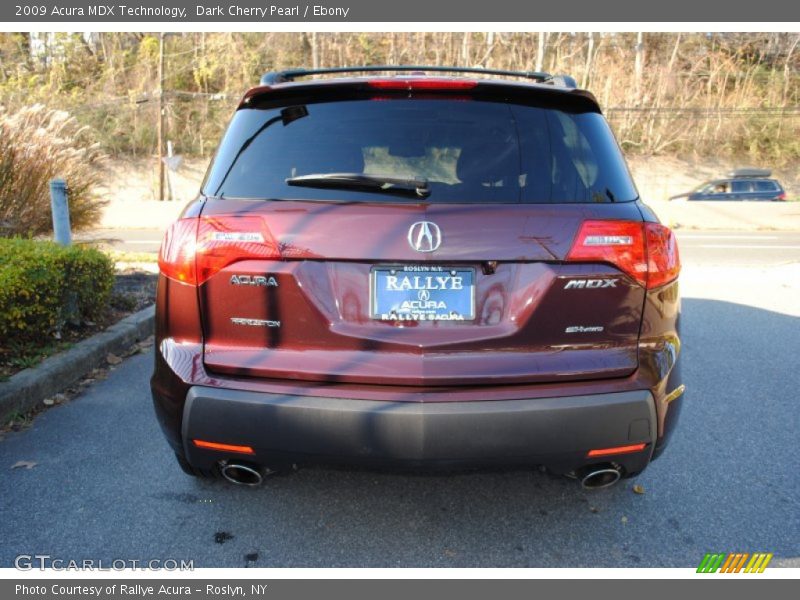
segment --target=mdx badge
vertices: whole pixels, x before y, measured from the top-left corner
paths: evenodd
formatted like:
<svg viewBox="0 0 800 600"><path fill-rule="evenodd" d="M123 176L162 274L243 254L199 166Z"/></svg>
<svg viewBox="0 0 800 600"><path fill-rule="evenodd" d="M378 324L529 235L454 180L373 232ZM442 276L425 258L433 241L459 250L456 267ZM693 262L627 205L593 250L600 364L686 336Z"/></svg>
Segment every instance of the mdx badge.
<svg viewBox="0 0 800 600"><path fill-rule="evenodd" d="M564 289L586 289L609 288L615 288L618 279L610 278L599 278L595 279L574 279L569 281L564 287Z"/></svg>
<svg viewBox="0 0 800 600"><path fill-rule="evenodd" d="M278 284L274 276L263 276L239 275L233 274L229 282L233 285L261 286L278 287Z"/></svg>
<svg viewBox="0 0 800 600"><path fill-rule="evenodd" d="M411 248L419 252L432 252L440 247L442 240L441 230L435 223L428 221L419 221L410 226L408 234L408 241Z"/></svg>

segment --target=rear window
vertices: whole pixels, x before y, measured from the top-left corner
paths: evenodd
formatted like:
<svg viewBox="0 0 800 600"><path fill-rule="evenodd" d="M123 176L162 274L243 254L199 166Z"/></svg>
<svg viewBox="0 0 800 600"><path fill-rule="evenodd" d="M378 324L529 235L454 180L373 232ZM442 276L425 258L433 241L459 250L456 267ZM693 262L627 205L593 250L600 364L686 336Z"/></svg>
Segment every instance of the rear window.
<svg viewBox="0 0 800 600"><path fill-rule="evenodd" d="M778 191L778 186L776 182L769 180L758 180L754 181L755 191L762 192L773 192Z"/></svg>
<svg viewBox="0 0 800 600"><path fill-rule="evenodd" d="M348 173L388 178L426 180L430 193L425 202L572 203L630 201L638 197L619 149L604 118L595 112L571 113L548 108L472 100L387 99L383 100L352 100L269 108L240 109L234 116L202 188L205 195L219 197L356 201L397 201L397 196L351 189L316 189L287 185L286 180L297 176Z"/></svg>

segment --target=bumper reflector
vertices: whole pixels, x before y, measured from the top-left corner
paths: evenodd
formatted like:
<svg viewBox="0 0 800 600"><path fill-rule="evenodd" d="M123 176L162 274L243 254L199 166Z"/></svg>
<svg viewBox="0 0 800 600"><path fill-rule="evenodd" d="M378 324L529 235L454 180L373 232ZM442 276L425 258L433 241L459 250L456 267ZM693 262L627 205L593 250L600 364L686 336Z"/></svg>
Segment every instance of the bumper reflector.
<svg viewBox="0 0 800 600"><path fill-rule="evenodd" d="M645 443L641 443L637 444L629 445L607 448L590 450L587 454L587 458L632 453L644 450L647 444Z"/></svg>
<svg viewBox="0 0 800 600"><path fill-rule="evenodd" d="M196 447L226 452L232 452L246 454L255 454L253 449L248 446L226 444L194 439L193 442Z"/></svg>

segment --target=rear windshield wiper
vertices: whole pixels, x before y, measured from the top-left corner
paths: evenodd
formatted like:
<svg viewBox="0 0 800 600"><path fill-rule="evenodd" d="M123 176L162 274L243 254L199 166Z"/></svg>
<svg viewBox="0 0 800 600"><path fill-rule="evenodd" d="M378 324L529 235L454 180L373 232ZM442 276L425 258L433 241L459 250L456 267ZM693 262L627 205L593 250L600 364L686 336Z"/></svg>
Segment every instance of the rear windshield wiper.
<svg viewBox="0 0 800 600"><path fill-rule="evenodd" d="M430 195L430 189L426 179L407 179L384 177L353 173L321 173L293 177L286 179L286 183L291 186L298 186L316 188L351 189L357 191L365 191L425 198Z"/></svg>

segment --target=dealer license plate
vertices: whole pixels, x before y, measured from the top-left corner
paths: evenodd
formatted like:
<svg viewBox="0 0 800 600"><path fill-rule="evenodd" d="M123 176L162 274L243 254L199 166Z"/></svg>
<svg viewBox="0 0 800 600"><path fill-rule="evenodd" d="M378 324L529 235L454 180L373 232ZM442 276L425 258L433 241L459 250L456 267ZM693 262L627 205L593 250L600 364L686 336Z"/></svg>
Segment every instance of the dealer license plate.
<svg viewBox="0 0 800 600"><path fill-rule="evenodd" d="M475 319L475 270L471 268L422 265L407 265L403 266L382 266L373 268L371 274L371 315L373 319L393 321L432 321L445 320L466 321Z"/></svg>

